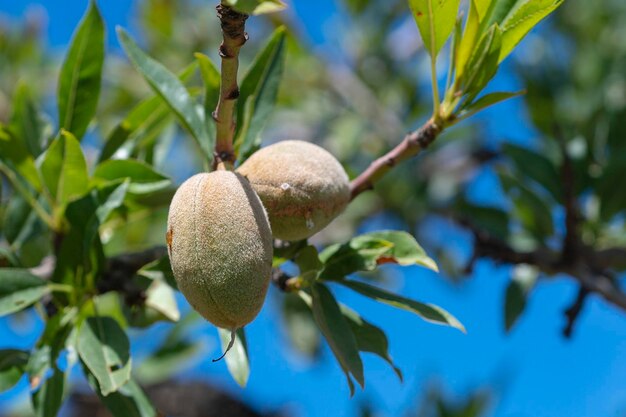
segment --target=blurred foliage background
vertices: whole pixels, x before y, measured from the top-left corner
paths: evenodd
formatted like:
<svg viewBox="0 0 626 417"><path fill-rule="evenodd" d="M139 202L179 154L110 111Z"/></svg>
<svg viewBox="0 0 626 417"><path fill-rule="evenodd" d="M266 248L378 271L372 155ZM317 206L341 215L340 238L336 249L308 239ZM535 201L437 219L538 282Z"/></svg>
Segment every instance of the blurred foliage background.
<svg viewBox="0 0 626 417"><path fill-rule="evenodd" d="M426 154L397 168L372 192L362 195L333 225L312 240L317 245L343 241L384 217L386 223L412 232L443 269L441 277L454 286L471 276L472 262L487 256L508 266L518 263L480 246L479 235L486 233L514 251L560 250L567 240L567 204L576 201L581 242L598 251L626 248L626 189L621 181L626 175L626 3L622 0L568 0L555 16L531 35L505 66L505 74L494 81L493 85L513 84L527 89L522 112L507 104L446 132ZM431 106L426 57L404 0L337 0L333 20L325 24L332 42L321 45L311 38L293 11L249 20L250 43L241 51L244 69L274 28L284 24L289 28L288 58L277 107L266 129L264 144L291 138L315 141L337 155L352 177L401 140L405 133L424 122ZM11 124L14 107L38 102L46 113L54 113L55 82L61 58L45 48L45 16L35 8L21 20L0 17L0 122ZM147 0L137 3L133 29L147 52L177 73L193 60L193 52L201 51L215 59L220 35L211 3L189 0ZM85 153L93 159L116 124L138 102L151 95L147 86L115 46L107 59L97 121L84 142ZM192 144L168 114L139 130L119 153L148 161L180 182L202 168ZM171 189L160 197L143 203L108 224L102 233L107 255L121 254L162 245ZM178 372L181 363L202 351L182 335L194 316L170 329L172 337L149 357L137 371L145 383L159 384ZM295 297L274 293L270 302L282 305L284 327L295 348L313 358L320 358L320 336L306 308ZM489 396L480 392L461 403L450 400L436 388L417 401L411 416L440 417L489 415ZM511 328L521 314L537 280L553 274L521 261L512 271L503 314L507 328ZM38 266L49 251L49 237L34 230L13 243L24 266ZM626 264L621 252L610 252L611 279L618 283ZM466 251L447 243L446 235L451 230L464 236ZM486 136L484 125L497 116L499 136ZM53 132L49 119L38 117L32 128ZM395 272L385 269L369 278L383 280ZM201 87L198 73L188 83L192 92ZM364 405L361 415L381 415ZM12 194L2 192L3 209ZM515 128L525 124L522 136Z"/></svg>

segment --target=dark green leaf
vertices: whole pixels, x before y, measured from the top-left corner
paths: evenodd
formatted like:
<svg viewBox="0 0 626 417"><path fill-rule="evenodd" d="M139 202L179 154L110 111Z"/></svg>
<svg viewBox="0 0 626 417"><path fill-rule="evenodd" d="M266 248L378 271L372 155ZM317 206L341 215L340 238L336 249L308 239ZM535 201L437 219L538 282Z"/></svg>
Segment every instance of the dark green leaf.
<svg viewBox="0 0 626 417"><path fill-rule="evenodd" d="M387 362L392 368L400 380L403 380L402 372L399 368L395 366L388 352L388 340L386 335L383 330L361 318L357 312L341 304L341 311L351 328L356 339L359 350L363 352L369 352L377 355Z"/></svg>
<svg viewBox="0 0 626 417"><path fill-rule="evenodd" d="M102 402L108 409L114 417L156 417L157 413L146 394L138 384L132 379L122 386L116 391L104 396L96 378L93 374L86 370L87 379L92 387L99 397Z"/></svg>
<svg viewBox="0 0 626 417"><path fill-rule="evenodd" d="M251 154L259 148L261 142L260 135L274 107L283 71L285 56L285 42L286 33L285 28L281 27L276 30L270 40L250 67L241 84L237 113L238 129L235 141L235 148L241 162L245 161Z"/></svg>
<svg viewBox="0 0 626 417"><path fill-rule="evenodd" d="M496 237L502 240L506 240L509 234L509 214L502 210L494 207L482 206L476 206L464 201L460 201L457 206L457 211L463 215L463 219L469 222L474 226L484 231L488 232L491 236Z"/></svg>
<svg viewBox="0 0 626 417"><path fill-rule="evenodd" d="M169 186L172 182L165 176L157 172L149 165L143 162L136 160L127 159L125 160L107 160L98 165L94 171L93 176L95 181L112 181L129 179L130 183L128 191L135 194L146 194L161 190Z"/></svg>
<svg viewBox="0 0 626 417"><path fill-rule="evenodd" d="M79 143L77 139L70 133L63 130L41 157L40 169L45 186L53 199L60 205L66 204L73 199L82 195L87 191L89 178L88 174L86 161Z"/></svg>
<svg viewBox="0 0 626 417"><path fill-rule="evenodd" d="M130 345L126 334L116 321L108 317L90 317L83 324L79 331L77 348L79 356L89 370L98 381L101 393L104 397L116 391L129 381L131 368Z"/></svg>
<svg viewBox="0 0 626 417"><path fill-rule="evenodd" d="M343 280L337 282L365 296L382 303L411 312L419 316L423 319L429 322L451 326L465 332L464 326L454 317L451 314L439 307L431 304L426 304L397 295L367 284L351 280Z"/></svg>
<svg viewBox="0 0 626 417"><path fill-rule="evenodd" d="M231 341L231 337L235 337L234 343L231 349L224 358L229 371L234 380L242 387L246 386L249 378L250 370L250 364L248 354L248 349L244 328L237 329L235 335L232 335L231 330L221 329L220 327L219 332L221 342L222 350L225 351Z"/></svg>
<svg viewBox="0 0 626 417"><path fill-rule="evenodd" d="M42 152L43 146L48 137L51 133L51 127L32 99L31 94L26 84L20 83L18 86L13 99L13 110L11 116L10 127L18 139L25 145L32 157L36 158Z"/></svg>
<svg viewBox="0 0 626 417"><path fill-rule="evenodd" d="M500 172L499 177L504 189L513 201L515 217L520 221L524 228L530 232L538 241L543 241L554 234L554 224L551 209L547 202L515 177L505 172Z"/></svg>
<svg viewBox="0 0 626 417"><path fill-rule="evenodd" d="M503 144L503 151L512 161L518 172L541 185L549 192L556 202L562 201L563 197L563 193L561 179L557 166L550 160L544 156L529 149L509 143Z"/></svg>
<svg viewBox="0 0 626 417"><path fill-rule="evenodd" d="M123 29L118 28L118 37L132 64L148 83L155 93L162 97L177 117L178 121L185 127L196 141L208 161L212 161L213 138L209 136L204 113L191 96L181 81L164 66L144 53Z"/></svg>
<svg viewBox="0 0 626 417"><path fill-rule="evenodd" d="M65 373L54 366L52 376L45 380L38 390L32 394L33 409L34 408L36 417L56 417L58 412L61 407L63 401L65 384Z"/></svg>
<svg viewBox="0 0 626 417"><path fill-rule="evenodd" d="M104 38L104 25L95 1L91 1L87 12L80 24L74 36L60 73L59 82L58 99L59 123L60 127L72 133L76 138L81 139L86 131L88 126L96 111L101 85L101 77L105 51Z"/></svg>
<svg viewBox="0 0 626 417"><path fill-rule="evenodd" d="M454 27L458 11L460 0L408 0L425 47L434 60L446 42L450 35Z"/></svg>
<svg viewBox="0 0 626 417"><path fill-rule="evenodd" d="M29 356L28 352L15 349L2 349L0 352L0 393L8 390L14 386L24 374L26 366L28 362Z"/></svg>
<svg viewBox="0 0 626 417"><path fill-rule="evenodd" d="M528 295L534 286L538 276L536 269L524 265L514 268L512 278L506 290L504 311L505 325L506 332L510 331L518 319L525 309Z"/></svg>
<svg viewBox="0 0 626 417"><path fill-rule="evenodd" d="M363 365L359 353L357 342L352 330L343 315L337 302L332 294L325 285L318 283L311 287L311 296L312 294L311 306L315 320L317 324L332 350L340 365L346 374L347 379L350 380L350 373L363 389L364 381ZM303 298L306 302L307 298Z"/></svg>
<svg viewBox="0 0 626 417"><path fill-rule="evenodd" d="M47 291L46 282L40 278L23 269L0 268L0 316L4 316L24 309L39 300Z"/></svg>
<svg viewBox="0 0 626 417"><path fill-rule="evenodd" d="M313 246L307 246L298 252L294 260L300 270L300 276L305 280L312 283L317 277L320 271L324 267L318 256L317 249Z"/></svg>

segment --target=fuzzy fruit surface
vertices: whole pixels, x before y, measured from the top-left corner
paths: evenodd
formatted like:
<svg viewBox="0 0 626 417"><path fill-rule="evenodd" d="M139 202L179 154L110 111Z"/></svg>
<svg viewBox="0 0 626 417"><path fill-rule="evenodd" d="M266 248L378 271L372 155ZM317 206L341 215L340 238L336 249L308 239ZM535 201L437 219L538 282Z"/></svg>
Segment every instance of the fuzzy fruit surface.
<svg viewBox="0 0 626 417"><path fill-rule="evenodd" d="M227 329L240 328L252 321L257 315L263 305L270 279L273 252L271 231L267 216L261 201L245 178L238 174L226 170L195 175L182 184L175 194L171 203L168 218L167 245L173 272L180 290L194 309L216 326Z"/></svg>
<svg viewBox="0 0 626 417"><path fill-rule="evenodd" d="M349 179L344 169L332 154L317 145L302 141L291 140L279 142L261 149L250 157L237 171L248 179L262 201L268 213L273 235L277 239L292 241L302 240L311 236L324 228L345 209L350 199Z"/></svg>

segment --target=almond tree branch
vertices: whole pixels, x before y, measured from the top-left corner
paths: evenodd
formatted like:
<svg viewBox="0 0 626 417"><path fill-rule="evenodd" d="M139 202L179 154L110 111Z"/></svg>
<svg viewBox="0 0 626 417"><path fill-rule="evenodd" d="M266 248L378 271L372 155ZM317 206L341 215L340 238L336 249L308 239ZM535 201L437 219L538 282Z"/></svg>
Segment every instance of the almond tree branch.
<svg viewBox="0 0 626 417"><path fill-rule="evenodd" d="M378 181L397 164L417 155L432 143L442 131L442 127L436 123L431 119L419 129L406 135L402 142L386 154L373 162L367 169L351 182L351 198L352 200L365 191L373 189L374 184Z"/></svg>
<svg viewBox="0 0 626 417"><path fill-rule="evenodd" d="M221 23L223 38L219 51L221 58L221 83L219 100L216 109L213 114L216 126L215 166L232 166L235 161L233 142L236 124L234 118L236 103L239 96L239 90L237 77L239 65L239 51L249 38L245 30L245 25L248 15L238 12L226 4L222 3L216 7L218 17Z"/></svg>

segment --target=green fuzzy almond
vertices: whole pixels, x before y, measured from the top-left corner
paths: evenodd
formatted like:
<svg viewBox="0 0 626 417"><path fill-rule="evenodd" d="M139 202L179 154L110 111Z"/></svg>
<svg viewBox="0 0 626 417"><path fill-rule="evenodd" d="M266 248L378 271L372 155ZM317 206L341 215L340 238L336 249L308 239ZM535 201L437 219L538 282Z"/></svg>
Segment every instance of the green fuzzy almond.
<svg viewBox="0 0 626 417"><path fill-rule="evenodd" d="M334 156L322 148L309 142L291 140L279 142L264 148L253 154L237 171L248 179L262 201L267 211L272 229L273 236L278 239L293 241L306 239L324 228L344 210L350 199L349 179L344 169Z"/></svg>
<svg viewBox="0 0 626 417"><path fill-rule="evenodd" d="M254 319L262 307L270 280L273 250L271 230L263 205L245 178L228 170L196 175L184 182L177 191L171 203L168 218L167 242L172 269L180 290L194 309L210 322L221 328L234 329L242 327Z"/></svg>

